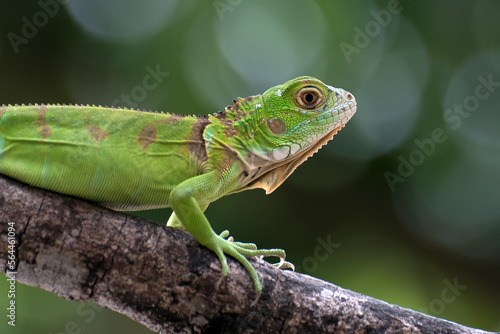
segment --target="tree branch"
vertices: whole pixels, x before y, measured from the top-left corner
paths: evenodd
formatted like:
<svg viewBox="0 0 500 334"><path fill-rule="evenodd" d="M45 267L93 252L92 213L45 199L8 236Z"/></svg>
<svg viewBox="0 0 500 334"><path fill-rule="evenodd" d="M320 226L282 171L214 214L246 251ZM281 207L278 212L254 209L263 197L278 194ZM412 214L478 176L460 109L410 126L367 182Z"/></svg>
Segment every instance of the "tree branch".
<svg viewBox="0 0 500 334"><path fill-rule="evenodd" d="M17 280L22 283L41 288L67 299L94 302L126 315L155 331L163 333L191 332L244 333L367 333L487 333L396 306L347 290L309 276L277 269L262 260L252 260L260 276L264 290L260 297L256 296L252 282L248 274L238 262L229 257L230 275L222 278L218 259L214 254L198 244L188 233L156 224L146 220L111 211L77 199L34 188L5 177L0 177L0 267L3 273L7 271L8 252L7 241L9 222L14 222L17 245Z"/></svg>

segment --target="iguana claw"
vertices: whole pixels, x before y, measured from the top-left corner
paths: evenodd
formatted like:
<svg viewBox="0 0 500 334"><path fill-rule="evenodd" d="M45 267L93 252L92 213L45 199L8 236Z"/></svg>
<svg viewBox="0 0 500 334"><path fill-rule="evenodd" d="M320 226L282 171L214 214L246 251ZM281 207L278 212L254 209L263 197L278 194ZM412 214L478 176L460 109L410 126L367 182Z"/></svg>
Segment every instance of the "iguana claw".
<svg viewBox="0 0 500 334"><path fill-rule="evenodd" d="M222 272L225 277L228 273L227 260L225 254L230 255L241 263L250 274L256 290L258 294L262 293L262 287L256 271L248 260L247 257L258 256L266 257L271 256L280 257L281 260L278 267L281 268L289 268L294 266L292 264L284 260L286 255L284 250L280 249L257 249L256 244L250 243L234 242L233 238L229 236L229 231L225 230L207 245L206 246L217 254L222 266Z"/></svg>

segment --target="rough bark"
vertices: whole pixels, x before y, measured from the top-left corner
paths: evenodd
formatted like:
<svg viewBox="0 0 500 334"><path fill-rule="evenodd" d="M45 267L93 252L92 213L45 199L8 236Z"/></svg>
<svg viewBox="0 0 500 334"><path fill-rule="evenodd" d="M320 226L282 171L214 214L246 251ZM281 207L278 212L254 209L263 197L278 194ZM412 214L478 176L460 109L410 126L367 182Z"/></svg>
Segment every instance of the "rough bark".
<svg viewBox="0 0 500 334"><path fill-rule="evenodd" d="M17 280L22 283L41 288L71 300L90 301L124 314L155 331L163 333L407 333L487 333L386 303L308 276L278 269L259 259L253 260L265 289L260 297L256 295L248 274L239 263L229 258L230 275L221 278L220 265L215 255L200 245L187 233L124 214L111 211L77 199L33 188L4 177L0 177L0 269L6 273L8 252L7 244L8 222L15 222L17 249Z"/></svg>

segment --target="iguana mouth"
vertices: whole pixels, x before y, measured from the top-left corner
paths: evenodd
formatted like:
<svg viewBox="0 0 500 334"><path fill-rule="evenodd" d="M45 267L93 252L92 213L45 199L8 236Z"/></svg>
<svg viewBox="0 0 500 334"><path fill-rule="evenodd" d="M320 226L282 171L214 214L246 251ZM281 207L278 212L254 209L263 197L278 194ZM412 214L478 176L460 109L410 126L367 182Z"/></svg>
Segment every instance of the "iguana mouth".
<svg viewBox="0 0 500 334"><path fill-rule="evenodd" d="M344 90L340 89L336 89L329 86L330 93L337 92L340 90L341 94L344 95L346 100L336 107L323 112L319 112L320 116L327 114L333 115L334 111L340 111L338 114L340 118L337 122L341 122L345 125L352 117L356 111L357 107L356 100L352 94ZM312 122L315 120L308 120L297 127L294 131L295 131ZM337 127L336 127L330 131L334 131ZM327 133L325 136L329 134Z"/></svg>

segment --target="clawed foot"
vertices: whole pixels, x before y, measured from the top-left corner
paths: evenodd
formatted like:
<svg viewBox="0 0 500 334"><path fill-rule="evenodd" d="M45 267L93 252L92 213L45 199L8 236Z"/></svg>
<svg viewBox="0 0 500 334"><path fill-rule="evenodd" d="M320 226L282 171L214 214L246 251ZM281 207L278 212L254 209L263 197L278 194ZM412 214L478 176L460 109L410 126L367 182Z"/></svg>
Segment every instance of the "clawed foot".
<svg viewBox="0 0 500 334"><path fill-rule="evenodd" d="M281 258L279 263L272 264L278 268L283 269L292 269L290 270L295 271L295 265L294 267L293 263L287 261L286 262L284 258Z"/></svg>
<svg viewBox="0 0 500 334"><path fill-rule="evenodd" d="M256 271L247 259L247 257L256 256L262 256L264 257L273 256L281 258L280 262L273 265L283 269L289 268L294 269L294 265L289 262L285 261L285 251L281 249L257 249L256 245L252 243L235 242L233 238L229 236L229 231L225 230L219 236L215 235L205 246L216 253L221 262L223 275L227 276L228 272L227 260L225 254L232 256L242 264L249 273L254 283L256 291L260 294L262 291L262 287Z"/></svg>

